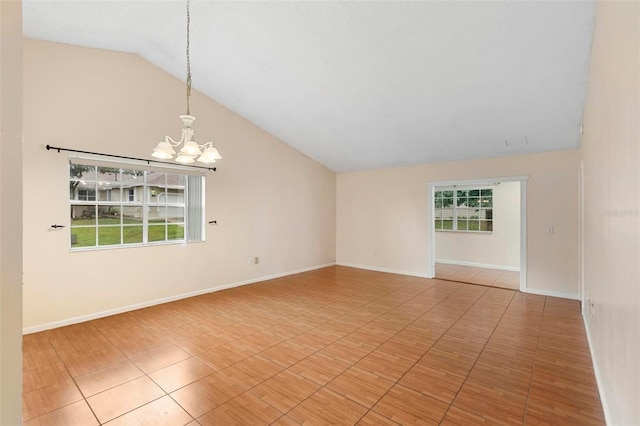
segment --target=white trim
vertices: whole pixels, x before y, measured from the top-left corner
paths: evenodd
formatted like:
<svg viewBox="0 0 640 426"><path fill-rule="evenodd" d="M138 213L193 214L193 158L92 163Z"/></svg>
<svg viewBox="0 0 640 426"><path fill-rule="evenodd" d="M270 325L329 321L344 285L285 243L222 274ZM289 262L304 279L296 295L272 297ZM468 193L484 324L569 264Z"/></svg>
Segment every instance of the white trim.
<svg viewBox="0 0 640 426"><path fill-rule="evenodd" d="M70 153L68 156L69 161L76 164L88 165L102 167L108 167L116 165L125 166L134 166L142 170L151 171L172 172L179 171L185 174L199 175L204 176L208 170L202 169L196 169L191 166L185 166L178 164L173 164L162 162L156 162L156 160L130 159L119 158L115 159L105 157L99 154L80 154ZM153 163L158 165L150 165L149 161ZM207 166L197 166L205 168Z"/></svg>
<svg viewBox="0 0 640 426"><path fill-rule="evenodd" d="M581 305L581 310L583 317L586 313L586 299L585 280L584 275L585 271L584 258L584 236L585 232L584 197L584 161L580 160L580 167L578 173L578 192L579 202L578 206L579 210L578 215L578 242L579 264L578 273L579 271L579 289Z"/></svg>
<svg viewBox="0 0 640 426"><path fill-rule="evenodd" d="M604 392L602 391L604 382L603 377L598 367L598 363L596 361L594 349L591 338L591 334L589 326L586 315L583 314L582 316L584 324L593 367L594 373L602 407L606 425L613 425L610 409L605 396Z"/></svg>
<svg viewBox="0 0 640 426"><path fill-rule="evenodd" d="M88 321L110 316L152 306L179 300L241 286L269 280L333 266L337 263L333 262L324 264L287 272L270 275L224 285L158 299L99 312L34 326L23 328L23 334L29 334Z"/></svg>
<svg viewBox="0 0 640 426"><path fill-rule="evenodd" d="M354 268L374 271L379 272L389 273L401 275L418 277L423 278L433 278L433 276L428 276L428 274L424 273L411 272L386 268L365 265L355 264L343 262L336 262L336 265L341 266Z"/></svg>
<svg viewBox="0 0 640 426"><path fill-rule="evenodd" d="M432 278L435 277L435 246L436 248L435 239L436 234L435 227L435 201L435 189L436 185L432 184L428 184L428 194L427 198L428 206L428 211L431 216L427 218L429 221L428 227L430 236L428 239L428 245L427 249L430 250L430 257L427 264L427 275Z"/></svg>
<svg viewBox="0 0 640 426"><path fill-rule="evenodd" d="M527 183L528 177L520 181L520 283L519 288L521 292L526 292L527 286L527 225Z"/></svg>
<svg viewBox="0 0 640 426"><path fill-rule="evenodd" d="M443 264L456 265L464 266L475 267L508 271L520 272L520 268L516 267L496 265L477 263L468 262L452 260L436 259L435 262Z"/></svg>
<svg viewBox="0 0 640 426"><path fill-rule="evenodd" d="M426 276L432 279L435 275L435 235L436 235L434 218L435 214L434 198L435 188L442 186L465 185L489 185L498 182L520 182L520 282L519 289L523 292L527 292L527 193L527 180L531 177L527 175L518 176L485 178L460 180L452 181L443 181L431 182L427 184L428 190L427 202L429 203L428 210L430 213L430 222L427 227L430 232L430 236L427 240L429 245L430 257L427 261L427 269Z"/></svg>
<svg viewBox="0 0 640 426"><path fill-rule="evenodd" d="M528 288L519 290L525 293L547 296L575 300L579 300L579 295L576 293L571 293L559 292L551 290L546 290Z"/></svg>
<svg viewBox="0 0 640 426"><path fill-rule="evenodd" d="M431 182L430 185L441 187L442 186L464 186L487 185L492 185L499 182L505 182L526 181L531 177L527 175L523 175L521 176L517 176L499 177L489 178L467 179L447 181L443 181Z"/></svg>

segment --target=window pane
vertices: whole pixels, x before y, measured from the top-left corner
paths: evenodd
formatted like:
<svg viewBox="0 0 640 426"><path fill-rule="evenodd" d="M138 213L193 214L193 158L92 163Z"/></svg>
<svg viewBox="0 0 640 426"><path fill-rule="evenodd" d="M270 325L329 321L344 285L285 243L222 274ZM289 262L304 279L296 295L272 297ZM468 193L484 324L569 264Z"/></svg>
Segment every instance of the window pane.
<svg viewBox="0 0 640 426"><path fill-rule="evenodd" d="M90 226L92 227L71 228L71 248L86 247L91 247L96 245L96 226Z"/></svg>
<svg viewBox="0 0 640 426"><path fill-rule="evenodd" d="M474 190L469 190L468 192L468 196L471 197L479 197L480 195L480 190L476 189Z"/></svg>
<svg viewBox="0 0 640 426"><path fill-rule="evenodd" d="M143 206L122 206L123 224L129 224L142 223L143 215Z"/></svg>
<svg viewBox="0 0 640 426"><path fill-rule="evenodd" d="M86 205L71 205L70 209L71 215L71 226L82 225L96 225L96 206Z"/></svg>
<svg viewBox="0 0 640 426"><path fill-rule="evenodd" d="M447 230L452 230L453 228L453 220L451 219L447 219L449 220L443 220L442 223L442 229Z"/></svg>
<svg viewBox="0 0 640 426"><path fill-rule="evenodd" d="M492 221L490 220L483 220L481 221L480 222L480 230L483 231L487 231L491 232L492 230Z"/></svg>
<svg viewBox="0 0 640 426"><path fill-rule="evenodd" d="M435 219L435 224L434 226L436 230L440 230L443 229L442 226L442 220L438 219Z"/></svg>
<svg viewBox="0 0 640 426"><path fill-rule="evenodd" d="M167 226L167 240L183 240L184 238L184 225L170 224L168 225Z"/></svg>
<svg viewBox="0 0 640 426"><path fill-rule="evenodd" d="M167 178L167 183L166 187L168 188L175 189L179 189L184 190L185 186L185 175L177 174L167 173L166 180Z"/></svg>
<svg viewBox="0 0 640 426"><path fill-rule="evenodd" d="M170 207L166 207L167 221L169 223L177 223L184 224L185 218L185 211L184 207L168 206Z"/></svg>
<svg viewBox="0 0 640 426"><path fill-rule="evenodd" d="M98 246L111 245L117 245L121 244L121 226L98 226Z"/></svg>
<svg viewBox="0 0 640 426"><path fill-rule="evenodd" d="M166 227L164 224L158 225L157 224L153 225L150 224L148 228L148 242L166 241Z"/></svg>
<svg viewBox="0 0 640 426"><path fill-rule="evenodd" d="M466 228L470 231L478 231L479 229L479 223L480 221L476 219L469 219L468 222L468 228Z"/></svg>
<svg viewBox="0 0 640 426"><path fill-rule="evenodd" d="M458 220L457 223L457 230L460 230L465 231L469 229L468 226L468 221L466 220Z"/></svg>
<svg viewBox="0 0 640 426"><path fill-rule="evenodd" d="M453 209L451 208L441 209L442 214L442 218L445 219L452 220L453 218Z"/></svg>
<svg viewBox="0 0 640 426"><path fill-rule="evenodd" d="M156 172L148 172L147 174L148 194L147 192L148 200L151 204L158 204L159 202L158 195L164 193L166 186L166 173Z"/></svg>
<svg viewBox="0 0 640 426"><path fill-rule="evenodd" d="M118 225L121 223L120 212L120 207L118 206L100 205L96 207L98 212L97 216L98 220L98 225Z"/></svg>
<svg viewBox="0 0 640 426"><path fill-rule="evenodd" d="M481 207L492 207L492 198L490 197L483 197L480 199L480 203Z"/></svg>
<svg viewBox="0 0 640 426"><path fill-rule="evenodd" d="M123 226L123 244L128 244L143 243L143 229L142 225L138 226Z"/></svg>
<svg viewBox="0 0 640 426"><path fill-rule="evenodd" d="M442 201L442 207L446 208L449 207L453 206L453 198L443 198Z"/></svg>
<svg viewBox="0 0 640 426"><path fill-rule="evenodd" d="M86 190L89 189L95 191L96 183L95 185L96 180L95 167L75 164L70 164L69 180L70 200L78 199L78 190L82 189Z"/></svg>
<svg viewBox="0 0 640 426"><path fill-rule="evenodd" d="M149 224L164 224L166 219L166 206L151 206L148 208L149 216Z"/></svg>
<svg viewBox="0 0 640 426"><path fill-rule="evenodd" d="M477 197L469 197L466 203L466 206L469 207L478 207L479 205L479 198Z"/></svg>
<svg viewBox="0 0 640 426"><path fill-rule="evenodd" d="M482 189L481 192L481 196L487 196L491 197L492 195L492 189Z"/></svg>
<svg viewBox="0 0 640 426"><path fill-rule="evenodd" d="M120 186L118 187L117 194L112 197L114 201L133 202L137 202L141 203L142 201L144 182L144 172L130 169L121 169L121 177Z"/></svg>

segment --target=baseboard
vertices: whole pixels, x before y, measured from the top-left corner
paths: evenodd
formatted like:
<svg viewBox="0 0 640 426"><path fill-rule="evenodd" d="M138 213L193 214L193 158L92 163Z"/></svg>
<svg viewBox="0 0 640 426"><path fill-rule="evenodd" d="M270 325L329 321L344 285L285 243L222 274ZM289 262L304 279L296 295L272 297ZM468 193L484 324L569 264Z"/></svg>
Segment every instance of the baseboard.
<svg viewBox="0 0 640 426"><path fill-rule="evenodd" d="M591 334L587 319L585 315L582 315L586 334L592 361L592 364L602 407L605 419L605 423L608 425L613 425L611 414L606 398L602 390L603 389L603 383L602 376L598 367L594 350L592 343Z"/></svg>
<svg viewBox="0 0 640 426"><path fill-rule="evenodd" d="M333 266L337 263L333 262L292 271L270 275L210 288L195 291L153 300L99 312L34 326L23 328L23 334L29 334L84 322L106 317L148 307L179 300L219 291L287 276L311 271L328 267Z"/></svg>
<svg viewBox="0 0 640 426"><path fill-rule="evenodd" d="M403 271L399 270L363 265L349 263L343 262L336 262L336 265L341 266L374 271L379 272L389 273L401 275L411 276L423 278L434 278L429 276L425 273L420 273Z"/></svg>
<svg viewBox="0 0 640 426"><path fill-rule="evenodd" d="M574 300L580 300L579 294L560 292L549 290L543 290L528 288L526 288L521 291L527 293L546 296L555 297Z"/></svg>
<svg viewBox="0 0 640 426"><path fill-rule="evenodd" d="M436 263L463 266L475 267L492 269L508 271L520 272L520 267L513 267L497 265L486 264L469 262L450 260L436 259Z"/></svg>

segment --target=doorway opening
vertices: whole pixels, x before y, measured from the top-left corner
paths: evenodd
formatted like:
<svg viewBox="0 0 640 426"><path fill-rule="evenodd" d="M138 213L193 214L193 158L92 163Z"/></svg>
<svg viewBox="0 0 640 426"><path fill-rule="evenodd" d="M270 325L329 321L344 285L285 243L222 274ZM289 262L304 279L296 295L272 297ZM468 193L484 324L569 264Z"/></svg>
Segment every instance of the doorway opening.
<svg viewBox="0 0 640 426"><path fill-rule="evenodd" d="M526 181L528 177L499 178L436 182L429 185L430 225L429 251L430 255L430 276L435 278L524 291L526 287Z"/></svg>

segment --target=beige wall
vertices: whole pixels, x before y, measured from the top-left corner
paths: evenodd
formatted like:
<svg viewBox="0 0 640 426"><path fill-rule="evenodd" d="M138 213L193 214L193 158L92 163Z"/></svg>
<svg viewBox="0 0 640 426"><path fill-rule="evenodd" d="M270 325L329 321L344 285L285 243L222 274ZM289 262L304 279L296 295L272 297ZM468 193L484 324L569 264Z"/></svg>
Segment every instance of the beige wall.
<svg viewBox="0 0 640 426"><path fill-rule="evenodd" d="M22 417L22 353L21 349L22 327L22 180L21 176L22 124L22 24L21 1L0 1L0 159L0 350L0 425L20 425Z"/></svg>
<svg viewBox="0 0 640 426"><path fill-rule="evenodd" d="M493 229L491 233L456 232L449 232L443 231L435 233L435 244L436 260L458 264L464 264L488 267L498 267L510 270L520 270L520 182L502 182L498 185L493 185Z"/></svg>
<svg viewBox="0 0 640 426"><path fill-rule="evenodd" d="M578 268L577 237L578 225L577 192L577 179L579 167L579 150L571 150L539 154L358 172L338 174L337 183L337 263L417 275L426 274L431 256L428 246L430 215L427 198L427 185L431 182L530 175L527 182L528 250L527 278L529 291L578 298ZM551 224L555 229L555 234L547 234L546 229Z"/></svg>
<svg viewBox="0 0 640 426"><path fill-rule="evenodd" d="M610 2L606 1L598 5L585 112L582 145L584 161L584 263L585 295L589 294L591 308L586 303L584 313L601 394L608 422L612 425L631 425L640 422L640 194L640 29L640 2Z"/></svg>
<svg viewBox="0 0 640 426"><path fill-rule="evenodd" d="M207 175L206 220L217 220L218 226L207 226L207 243L69 253L69 228L53 231L49 226L55 223L69 225L67 154L45 151L46 144L84 150L147 158L158 141L165 133L177 138L182 124L177 116L184 113L184 84L135 55L31 40L24 40L24 222L29 225L24 229L24 326L30 331L69 320L85 319L95 314L195 292L199 292L333 263L335 259L335 174L198 92L192 94L191 111L197 118L194 129L199 140L214 139L224 159L220 161L218 171ZM260 257L259 265L248 265L248 257Z"/></svg>

